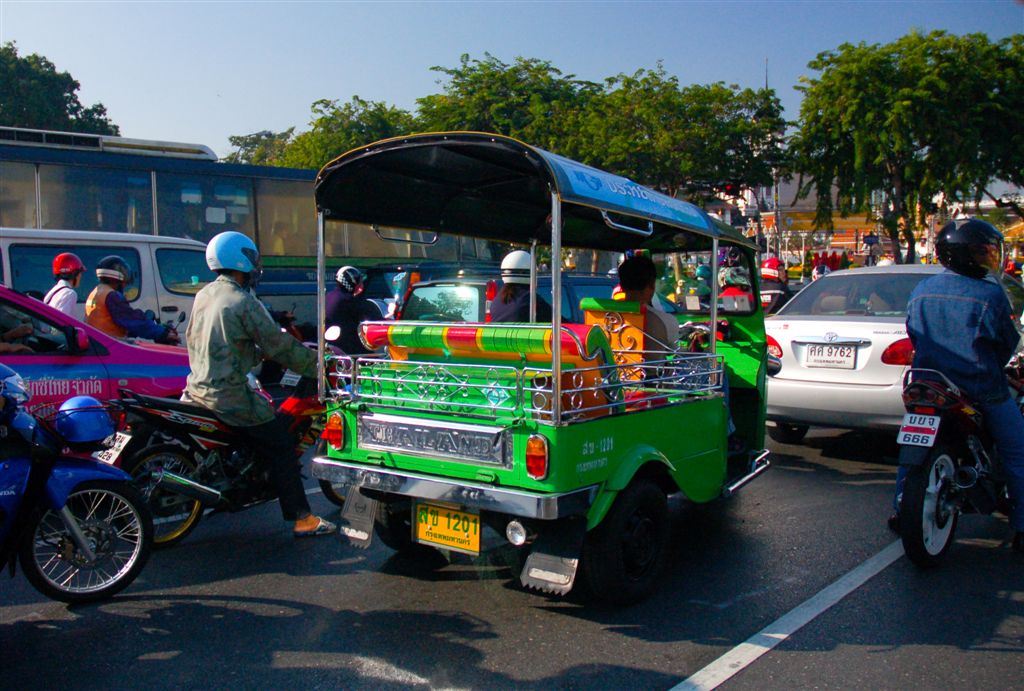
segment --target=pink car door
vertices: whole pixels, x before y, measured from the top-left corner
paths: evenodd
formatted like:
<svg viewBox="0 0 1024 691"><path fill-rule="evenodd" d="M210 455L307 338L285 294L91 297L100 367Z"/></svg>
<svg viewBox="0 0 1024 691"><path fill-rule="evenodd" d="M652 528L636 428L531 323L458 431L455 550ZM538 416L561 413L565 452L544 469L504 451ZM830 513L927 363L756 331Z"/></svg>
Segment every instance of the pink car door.
<svg viewBox="0 0 1024 691"><path fill-rule="evenodd" d="M104 400L114 397L107 370L103 361L106 349L94 339L83 338L93 329L46 306L41 302L5 289L0 289L0 361L15 371L25 379L32 397L28 405L29 411L44 417L50 415L68 398L78 395L88 395Z"/></svg>

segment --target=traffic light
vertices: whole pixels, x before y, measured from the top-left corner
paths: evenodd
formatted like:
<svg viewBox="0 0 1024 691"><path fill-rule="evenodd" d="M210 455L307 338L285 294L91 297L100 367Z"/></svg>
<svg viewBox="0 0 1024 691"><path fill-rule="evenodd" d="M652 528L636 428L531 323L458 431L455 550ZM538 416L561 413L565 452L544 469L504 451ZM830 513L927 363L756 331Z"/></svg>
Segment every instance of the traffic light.
<svg viewBox="0 0 1024 691"><path fill-rule="evenodd" d="M726 195L732 198L740 197L741 187L738 182L730 181L723 184L723 190Z"/></svg>

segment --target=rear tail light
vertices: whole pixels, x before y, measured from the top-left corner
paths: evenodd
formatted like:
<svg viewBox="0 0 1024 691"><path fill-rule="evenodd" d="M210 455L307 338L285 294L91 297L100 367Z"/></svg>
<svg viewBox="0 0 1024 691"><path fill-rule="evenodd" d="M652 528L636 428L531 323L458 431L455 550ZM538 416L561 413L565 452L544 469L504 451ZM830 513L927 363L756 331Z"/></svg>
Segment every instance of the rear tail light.
<svg viewBox="0 0 1024 691"><path fill-rule="evenodd" d="M526 463L527 473L529 477L535 480L542 480L547 477L549 465L548 444L547 440L544 436L538 435L532 435L527 439L526 454Z"/></svg>
<svg viewBox="0 0 1024 691"><path fill-rule="evenodd" d="M912 342L909 338L903 338L892 343L886 348L881 357L881 361L885 364L907 366L911 364L914 356L914 350Z"/></svg>
<svg viewBox="0 0 1024 691"><path fill-rule="evenodd" d="M782 349L777 340L770 335L766 335L767 347L767 351L772 356L781 359L783 355Z"/></svg>
<svg viewBox="0 0 1024 691"><path fill-rule="evenodd" d="M340 450L344 444L344 422L341 413L332 413L328 418L321 436L332 447L336 450Z"/></svg>
<svg viewBox="0 0 1024 691"><path fill-rule="evenodd" d="M491 314L491 307L493 302L497 295L497 283L493 280L489 280L486 286L485 299L485 323L490 323L492 319Z"/></svg>

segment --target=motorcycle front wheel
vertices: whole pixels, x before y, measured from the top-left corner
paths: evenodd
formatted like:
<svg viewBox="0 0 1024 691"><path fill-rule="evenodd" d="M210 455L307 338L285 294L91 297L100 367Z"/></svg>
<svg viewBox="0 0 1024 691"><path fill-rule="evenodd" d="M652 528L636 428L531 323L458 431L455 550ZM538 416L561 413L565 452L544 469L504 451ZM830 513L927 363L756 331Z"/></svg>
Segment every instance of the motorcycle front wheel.
<svg viewBox="0 0 1024 691"><path fill-rule="evenodd" d="M109 598L133 582L148 560L153 540L153 527L150 514L139 494L127 482L97 481L80 484L65 502L93 554L91 559L82 553L59 512L51 510L43 513L21 547L19 558L27 579L40 592L50 598L69 603L86 603Z"/></svg>
<svg viewBox="0 0 1024 691"><path fill-rule="evenodd" d="M161 549L176 544L185 538L199 523L203 515L203 507L200 501L155 486L150 479L155 472L161 469L190 478L196 473L196 465L183 447L173 444L161 444L145 448L123 464L122 469L130 475L144 496L154 520L154 548Z"/></svg>
<svg viewBox="0 0 1024 691"><path fill-rule="evenodd" d="M955 457L946 446L936 445L921 465L910 468L905 481L900 513L900 528L902 544L909 559L918 567L929 568L939 565L953 542L960 509L954 499L955 490L954 477L956 466Z"/></svg>

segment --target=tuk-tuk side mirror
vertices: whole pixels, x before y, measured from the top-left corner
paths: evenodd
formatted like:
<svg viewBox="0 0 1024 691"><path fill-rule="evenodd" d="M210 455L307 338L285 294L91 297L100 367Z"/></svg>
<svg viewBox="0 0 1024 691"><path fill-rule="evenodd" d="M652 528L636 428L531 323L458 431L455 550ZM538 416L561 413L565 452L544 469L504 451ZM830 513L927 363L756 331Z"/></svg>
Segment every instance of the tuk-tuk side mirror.
<svg viewBox="0 0 1024 691"><path fill-rule="evenodd" d="M766 371L769 376L776 376L781 371L782 367L781 359L769 354L767 357L766 367Z"/></svg>

